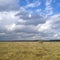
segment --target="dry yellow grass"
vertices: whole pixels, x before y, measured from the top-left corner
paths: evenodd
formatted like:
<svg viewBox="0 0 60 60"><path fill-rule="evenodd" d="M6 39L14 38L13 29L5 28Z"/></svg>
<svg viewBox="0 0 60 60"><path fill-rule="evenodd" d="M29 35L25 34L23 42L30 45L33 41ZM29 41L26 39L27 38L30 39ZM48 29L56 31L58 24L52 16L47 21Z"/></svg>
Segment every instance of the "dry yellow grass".
<svg viewBox="0 0 60 60"><path fill-rule="evenodd" d="M44 43L38 42L0 42L0 60L60 60L60 42L42 42Z"/></svg>

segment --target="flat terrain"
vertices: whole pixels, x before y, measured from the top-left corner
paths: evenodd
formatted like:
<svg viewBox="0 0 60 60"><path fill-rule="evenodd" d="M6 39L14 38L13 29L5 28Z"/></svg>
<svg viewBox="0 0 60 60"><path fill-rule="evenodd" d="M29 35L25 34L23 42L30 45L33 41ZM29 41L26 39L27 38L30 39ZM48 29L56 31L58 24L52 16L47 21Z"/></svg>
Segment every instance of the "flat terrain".
<svg viewBox="0 0 60 60"><path fill-rule="evenodd" d="M60 42L42 42L44 43L40 42L0 42L0 60L60 60Z"/></svg>

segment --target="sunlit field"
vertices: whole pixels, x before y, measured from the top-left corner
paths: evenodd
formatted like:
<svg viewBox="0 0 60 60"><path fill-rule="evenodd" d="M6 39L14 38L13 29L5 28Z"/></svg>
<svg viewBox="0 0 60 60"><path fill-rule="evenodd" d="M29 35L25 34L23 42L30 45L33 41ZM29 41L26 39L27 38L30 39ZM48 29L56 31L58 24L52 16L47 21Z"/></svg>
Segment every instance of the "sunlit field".
<svg viewBox="0 0 60 60"><path fill-rule="evenodd" d="M0 42L0 60L60 60L60 42Z"/></svg>

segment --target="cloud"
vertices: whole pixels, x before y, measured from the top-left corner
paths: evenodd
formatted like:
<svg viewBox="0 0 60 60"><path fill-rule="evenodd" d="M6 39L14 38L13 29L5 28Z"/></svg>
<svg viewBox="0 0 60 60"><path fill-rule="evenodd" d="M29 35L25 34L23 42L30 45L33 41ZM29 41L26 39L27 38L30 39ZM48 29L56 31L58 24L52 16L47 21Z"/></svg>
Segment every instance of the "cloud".
<svg viewBox="0 0 60 60"><path fill-rule="evenodd" d="M0 12L0 39L2 40L7 39L5 40L12 39L10 40L18 39L16 40L22 39L26 39L24 40L28 39L32 39L30 40L35 39L58 39L60 36L59 31L60 33L60 26L59 28L60 22L60 14L58 14L51 16L48 18L44 20L45 22L43 23L39 21L43 21L43 20L44 18L44 16L36 15L35 16L32 12L31 17L27 16L30 14L24 10L22 12L20 11L14 11L4 12ZM23 12L25 13L22 13Z"/></svg>
<svg viewBox="0 0 60 60"><path fill-rule="evenodd" d="M34 39L32 40L37 39L59 39L60 37L60 14L55 14L57 15L53 14L53 7L51 6L52 2L52 0L46 0L46 1L45 5L44 10L43 10L39 8L34 11L30 10L27 10L27 8L34 8L39 7L42 2L41 2L38 0L37 1L35 0L31 3L27 0L25 0L29 3L27 5L22 7L21 5L19 8L18 3L19 0L12 0L6 1L8 0L4 1L6 0L0 0L0 4L1 2L0 6L1 10L0 8L0 40L5 40L3 39L8 40L27 40L25 39L29 40L30 38L30 40ZM16 9L20 8L19 9L19 10Z"/></svg>
<svg viewBox="0 0 60 60"><path fill-rule="evenodd" d="M15 12L14 11L9 11L9 12L0 12L0 17L2 18L0 19L0 38L1 40L7 39L7 40L12 39L13 41L14 39L20 39L21 38L22 39L22 36L23 38L27 38L27 36L29 35L29 33L32 33L33 36L33 33L35 33L36 32L35 26L34 25L26 25L24 23L26 23L24 20L19 18L19 16L16 16L16 13L19 13L15 11ZM18 25L17 22L21 22ZM23 32L22 34L17 34ZM23 37L26 36L26 37ZM30 35L31 36L31 34ZM34 29L33 28L34 28ZM26 35L25 35L26 34ZM24 35L24 36L23 36Z"/></svg>
<svg viewBox="0 0 60 60"><path fill-rule="evenodd" d="M15 18L16 11L14 12L15 11L12 11L8 12L0 12L0 16L1 20L0 18L0 23L7 24L13 23L15 20L13 19L17 19L17 17ZM12 19L12 20L11 21L11 19ZM5 21L6 21L6 22L5 23Z"/></svg>
<svg viewBox="0 0 60 60"><path fill-rule="evenodd" d="M44 11L46 14L48 16L53 14L53 7L51 6L52 2L52 0L46 0L45 6L46 6L45 10Z"/></svg>
<svg viewBox="0 0 60 60"><path fill-rule="evenodd" d="M15 24L10 24L12 25L6 25L5 28L9 31L13 30L11 31L13 31L15 27Z"/></svg>
<svg viewBox="0 0 60 60"><path fill-rule="evenodd" d="M60 14L56 14L58 15L54 15L50 17L45 21L47 22L43 24L39 24L38 23L37 28L39 32L43 32L43 36L44 35L46 36L43 38L48 39L59 39L60 33L59 35L60 30L60 26L59 28L60 22Z"/></svg>
<svg viewBox="0 0 60 60"><path fill-rule="evenodd" d="M15 11L11 11L9 12L0 12L0 19L1 17L0 22L0 32L3 31L9 30L13 29L15 25L13 24L15 24L17 19L19 18L15 16L16 12L17 11L13 12Z"/></svg>
<svg viewBox="0 0 60 60"><path fill-rule="evenodd" d="M19 9L19 5L18 4L19 0L0 0L0 11L7 11L14 10L18 10Z"/></svg>
<svg viewBox="0 0 60 60"><path fill-rule="evenodd" d="M39 0L35 1L31 2L33 3L28 3L30 2L26 0L28 4L24 7L26 8L30 8L31 7L32 8L37 7L41 5L41 2Z"/></svg>
<svg viewBox="0 0 60 60"><path fill-rule="evenodd" d="M49 21L45 21L47 22L43 24L38 24L37 27L38 31L42 31L42 32L46 30L50 29L51 25L50 23L49 25Z"/></svg>
<svg viewBox="0 0 60 60"><path fill-rule="evenodd" d="M34 14L33 12L25 10L26 9L21 9L19 13L16 14L16 16L17 16L21 19L19 20L23 20L25 23L23 24L30 25L36 25L42 23L40 24L45 23L46 19L45 21L45 16L37 14ZM17 22L18 25L20 22Z"/></svg>

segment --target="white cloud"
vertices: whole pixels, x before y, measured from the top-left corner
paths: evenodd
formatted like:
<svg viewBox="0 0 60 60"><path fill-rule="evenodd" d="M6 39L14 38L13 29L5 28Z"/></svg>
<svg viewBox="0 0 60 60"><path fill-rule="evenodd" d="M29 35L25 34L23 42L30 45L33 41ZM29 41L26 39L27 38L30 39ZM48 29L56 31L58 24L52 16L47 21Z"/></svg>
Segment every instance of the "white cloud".
<svg viewBox="0 0 60 60"><path fill-rule="evenodd" d="M39 24L36 26L36 30L40 33L38 35L34 35L33 38L36 39L34 38L47 39L60 39L60 14L56 14L58 15L54 15L48 18L44 24Z"/></svg>
<svg viewBox="0 0 60 60"><path fill-rule="evenodd" d="M17 22L21 24L25 24L26 22L26 20L20 19L19 18Z"/></svg>
<svg viewBox="0 0 60 60"><path fill-rule="evenodd" d="M29 14L29 18L31 18L31 14Z"/></svg>
<svg viewBox="0 0 60 60"><path fill-rule="evenodd" d="M45 11L44 9L45 14L46 12L47 18L48 16L53 14L53 7L51 6L52 2L52 0L46 0L45 7L46 5Z"/></svg>
<svg viewBox="0 0 60 60"><path fill-rule="evenodd" d="M19 9L19 5L18 4L19 0L0 0L0 11L6 11L15 10Z"/></svg>
<svg viewBox="0 0 60 60"><path fill-rule="evenodd" d="M36 7L40 6L41 2L38 0L32 3L27 4L25 7L27 8L31 7L34 8L32 7Z"/></svg>
<svg viewBox="0 0 60 60"><path fill-rule="evenodd" d="M39 24L37 25L38 31L42 32L47 30L50 29L51 25L50 23L49 25L49 21L45 21L47 22L44 24Z"/></svg>
<svg viewBox="0 0 60 60"><path fill-rule="evenodd" d="M20 7L20 10L18 11L7 11L9 12L5 11L0 12L0 38L2 39L6 38L7 39L11 38L12 39L50 39L57 38L57 40L60 36L59 32L60 34L60 14L53 15L52 14L53 14L53 8L51 6L52 0L46 0L46 4L45 5L46 7L44 11L41 10L43 9L37 9L36 12L39 12L35 15L33 12L29 11L28 11L24 8L26 7ZM38 1L34 0L36 1L32 3L27 2L30 3L26 5L27 8L32 7L36 7L40 6L41 2L37 0ZM1 0L0 2L2 2L2 4L0 5L4 6L4 3L6 5L10 4L11 2L13 3L12 4L16 4L14 3L16 2L17 3L16 1L14 0L15 1L15 2L14 2L11 1L13 0L11 0L10 0L6 2L5 0ZM47 14L48 18L44 18L46 17L45 14L46 16ZM11 5L10 5L9 9L11 6L13 5ZM50 16L48 15L52 15L53 16ZM16 5L15 8L17 7Z"/></svg>
<svg viewBox="0 0 60 60"><path fill-rule="evenodd" d="M7 25L5 26L8 31L13 31L15 28L15 24L10 24L12 25Z"/></svg>
<svg viewBox="0 0 60 60"><path fill-rule="evenodd" d="M15 11L10 11L8 12L0 12L0 19L1 17L0 24L0 32L4 32L3 33L10 31L13 31L15 27L16 22L19 18L16 16L15 16L17 12Z"/></svg>
<svg viewBox="0 0 60 60"><path fill-rule="evenodd" d="M6 33L0 33L0 36L6 35Z"/></svg>
<svg viewBox="0 0 60 60"><path fill-rule="evenodd" d="M15 16L16 12L17 11L13 12L15 11L12 11L8 12L0 12L0 16L1 20L0 21L1 25L5 25L14 23L18 17Z"/></svg>
<svg viewBox="0 0 60 60"><path fill-rule="evenodd" d="M50 5L52 2L52 0L46 0L46 6Z"/></svg>

